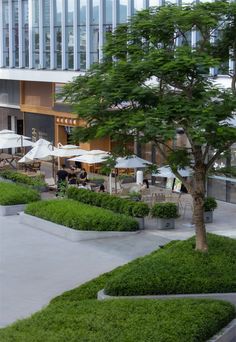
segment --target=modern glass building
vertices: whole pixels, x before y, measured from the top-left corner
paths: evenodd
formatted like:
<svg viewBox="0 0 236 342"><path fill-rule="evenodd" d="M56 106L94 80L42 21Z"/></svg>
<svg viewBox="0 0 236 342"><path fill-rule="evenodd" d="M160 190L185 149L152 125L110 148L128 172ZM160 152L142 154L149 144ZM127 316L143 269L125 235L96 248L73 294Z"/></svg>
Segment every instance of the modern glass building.
<svg viewBox="0 0 236 342"><path fill-rule="evenodd" d="M36 131L39 137L43 137L54 142L66 143L71 128L79 124L78 119L70 113L69 108L64 106L59 100L55 101L54 94L60 91L61 86L76 76L80 75L94 63L102 59L102 50L107 32L111 31L118 25L127 21L135 12L151 6L159 6L164 4L164 0L0 0L0 128L11 128L20 131L24 128L25 134L35 136ZM155 152L150 145L146 150L145 157L155 161ZM100 149L111 149L110 143L109 139L99 143ZM194 44L197 38L197 32L189 32L189 40ZM222 83L229 83L229 77L220 77ZM168 3L181 4L181 0L167 0ZM93 147L92 142L88 148Z"/></svg>

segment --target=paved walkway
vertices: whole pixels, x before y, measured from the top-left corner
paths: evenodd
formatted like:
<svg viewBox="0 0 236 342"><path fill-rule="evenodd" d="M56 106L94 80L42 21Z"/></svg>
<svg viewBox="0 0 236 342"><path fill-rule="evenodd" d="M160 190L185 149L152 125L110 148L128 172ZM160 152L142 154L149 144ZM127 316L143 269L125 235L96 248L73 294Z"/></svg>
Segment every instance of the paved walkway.
<svg viewBox="0 0 236 342"><path fill-rule="evenodd" d="M68 241L23 225L18 223L19 216L14 216L10 217L0 217L0 328L18 319L23 318L38 310L48 303L52 298L85 282L101 274L127 262L132 259L150 252L168 241L166 238L149 236L144 233L137 234L136 236L114 239L105 239L76 243Z"/></svg>
<svg viewBox="0 0 236 342"><path fill-rule="evenodd" d="M127 237L93 240L76 243L65 240L20 224L18 216L6 217L0 217L0 327L6 326L18 319L26 317L45 306L52 298L85 282L101 274L140 256L144 255L173 239L186 239L194 234L194 228L191 224L191 211L186 213L185 218L176 220L176 230L155 230L155 220L147 220L148 230L143 231L134 236ZM214 214L214 223L207 226L208 231L236 238L236 205L219 202L219 207Z"/></svg>

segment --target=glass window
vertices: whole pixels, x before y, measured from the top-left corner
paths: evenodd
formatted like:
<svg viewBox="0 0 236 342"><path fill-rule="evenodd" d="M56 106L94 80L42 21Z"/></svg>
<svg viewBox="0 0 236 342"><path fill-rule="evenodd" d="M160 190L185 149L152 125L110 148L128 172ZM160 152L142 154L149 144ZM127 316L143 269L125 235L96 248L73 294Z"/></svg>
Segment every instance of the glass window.
<svg viewBox="0 0 236 342"><path fill-rule="evenodd" d="M50 68L50 44L51 40L50 33L50 4L48 0L43 0L43 19L44 17L43 24L43 43L44 49L43 53L44 57L43 56L44 63L44 67L46 68Z"/></svg>
<svg viewBox="0 0 236 342"><path fill-rule="evenodd" d="M13 14L12 12L13 22L13 59L13 65L16 67L20 66L19 65L19 46L18 27L18 23L19 25L18 16L18 1L16 0L14 0L12 4Z"/></svg>
<svg viewBox="0 0 236 342"><path fill-rule="evenodd" d="M99 0L93 0L92 13L91 32L91 63L93 63L98 62L99 54L99 25L98 27L99 19Z"/></svg>
<svg viewBox="0 0 236 342"><path fill-rule="evenodd" d="M73 69L74 67L74 41L73 22L74 4L74 0L67 0L67 13L66 32L66 51L67 57L68 69Z"/></svg>
<svg viewBox="0 0 236 342"><path fill-rule="evenodd" d="M80 45L79 50L79 54L80 68L81 70L85 70L86 68L86 0L80 0L79 15L79 29L78 27Z"/></svg>
<svg viewBox="0 0 236 342"><path fill-rule="evenodd" d="M128 0L120 0L119 3L119 23L125 23L127 20L127 12Z"/></svg>
<svg viewBox="0 0 236 342"><path fill-rule="evenodd" d="M3 23L3 61L5 67L9 66L9 12L8 1L4 0L3 1L2 7L3 9L2 17Z"/></svg>
<svg viewBox="0 0 236 342"><path fill-rule="evenodd" d="M28 22L28 0L23 0L22 5L22 11L23 11L22 15L23 19L22 23L23 27L22 26L23 40L23 66L28 67L29 65L29 29Z"/></svg>
<svg viewBox="0 0 236 342"><path fill-rule="evenodd" d="M143 4L144 5L143 3L145 3L141 0L134 0L134 12L142 10L144 8Z"/></svg>
<svg viewBox="0 0 236 342"><path fill-rule="evenodd" d="M32 4L33 6L32 16L33 20L32 30L33 42L33 64L35 68L39 67L39 26L39 0L33 0Z"/></svg>
<svg viewBox="0 0 236 342"><path fill-rule="evenodd" d="M159 6L159 1L157 0L149 0L149 7L154 6Z"/></svg>
<svg viewBox="0 0 236 342"><path fill-rule="evenodd" d="M62 16L62 0L55 0L55 50L56 64L56 68L59 68L59 70L62 66L62 32L61 28Z"/></svg>

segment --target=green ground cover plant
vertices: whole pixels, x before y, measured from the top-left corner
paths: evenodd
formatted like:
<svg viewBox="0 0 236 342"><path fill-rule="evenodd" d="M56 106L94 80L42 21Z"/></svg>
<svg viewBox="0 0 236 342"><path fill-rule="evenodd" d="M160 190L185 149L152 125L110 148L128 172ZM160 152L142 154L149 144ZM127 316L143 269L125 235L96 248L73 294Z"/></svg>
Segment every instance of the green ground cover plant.
<svg viewBox="0 0 236 342"><path fill-rule="evenodd" d="M162 301L158 300L126 300L96 301L97 292L105 287L106 283L126 271L128 272L138 262L148 257L142 257L102 275L88 282L53 299L48 306L31 317L17 322L9 327L0 330L0 341L9 342L45 342L71 341L102 342L115 342L120 341L135 342L181 342L185 341L192 342L204 342L226 325L235 317L235 308L228 302L204 299L179 299ZM172 241L160 250L171 251L173 246L178 246L179 242ZM208 238L212 241L212 235Z"/></svg>
<svg viewBox="0 0 236 342"><path fill-rule="evenodd" d="M25 184L34 187L45 187L46 185L46 183L44 181L42 176L36 175L34 177L30 177L24 174L22 174L16 171L10 170L2 170L0 173L0 177L10 180L16 183Z"/></svg>
<svg viewBox="0 0 236 342"><path fill-rule="evenodd" d="M0 205L9 205L26 204L31 202L35 202L40 200L40 196L38 192L37 191L21 185L12 183L8 183L0 182Z"/></svg>
<svg viewBox="0 0 236 342"><path fill-rule="evenodd" d="M68 198L84 203L100 207L111 210L117 213L124 214L131 216L143 217L147 216L149 212L149 208L147 204L142 202L133 202L133 201L120 198L119 197L104 193L98 193L82 189L78 189L74 187L68 188L67 194Z"/></svg>
<svg viewBox="0 0 236 342"><path fill-rule="evenodd" d="M35 314L30 318L16 323L10 327L0 331L0 340L6 342L14 341L15 342L39 342L80 341L93 342L97 341L102 342L108 341L113 342L123 341L128 342L144 342L148 341L153 342L165 342L170 341L181 342L185 341L192 342L201 342L205 341L212 336L220 329L226 325L234 316L234 309L231 304L224 302L209 300L201 300L186 299L182 300L170 300L166 301L148 300L117 300L100 302L95 300L71 301L58 301L50 305L45 309Z"/></svg>
<svg viewBox="0 0 236 342"><path fill-rule="evenodd" d="M195 239L191 238L185 241L180 241L165 248L158 250L147 256L138 259L132 263L128 269L124 268L107 282L105 286L105 292L110 295L121 295L119 296L138 295L167 294L178 294L230 292L236 292L236 240L211 234L207 234L207 238L210 248L208 253L200 253L195 250Z"/></svg>
<svg viewBox="0 0 236 342"><path fill-rule="evenodd" d="M119 214L115 214L109 210L95 207L81 203L77 201L65 199L61 200L55 199L57 200L52 200L42 201L36 204L32 203L28 205L25 211L28 214L69 227L74 229L81 230L108 231L133 231L138 230L138 223L131 217Z"/></svg>

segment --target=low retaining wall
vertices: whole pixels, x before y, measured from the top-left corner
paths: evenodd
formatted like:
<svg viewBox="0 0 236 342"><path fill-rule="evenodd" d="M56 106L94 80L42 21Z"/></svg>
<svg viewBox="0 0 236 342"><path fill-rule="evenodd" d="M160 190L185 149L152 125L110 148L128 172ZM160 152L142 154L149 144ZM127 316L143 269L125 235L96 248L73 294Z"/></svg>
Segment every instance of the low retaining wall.
<svg viewBox="0 0 236 342"><path fill-rule="evenodd" d="M236 293L224 293L202 294L190 294L168 295L157 295L135 296L111 296L105 294L103 290L99 291L97 295L97 299L100 300L124 299L157 299L162 300L182 298L207 299L212 299L225 300L231 303L236 306ZM236 318L224 328L209 340L207 342L232 342L236 341Z"/></svg>
<svg viewBox="0 0 236 342"><path fill-rule="evenodd" d="M102 290L98 292L97 297L98 300L121 299L161 299L163 300L168 299L187 298L202 299L206 298L209 299L213 299L224 300L228 301L234 305L236 306L236 293L215 293L195 294L187 294L167 295L152 295L132 296L114 296L106 295L104 291L104 289L102 289Z"/></svg>
<svg viewBox="0 0 236 342"><path fill-rule="evenodd" d="M16 215L20 212L24 211L24 210L26 206L25 204L21 204L17 205L10 205L6 206L0 205L0 216L5 216Z"/></svg>
<svg viewBox="0 0 236 342"><path fill-rule="evenodd" d="M101 239L105 238L118 237L133 235L138 233L140 231L131 232L127 232L105 231L89 231L77 230L63 226L34 216L22 213L20 215L20 222L29 226L60 237L68 240L76 242L86 240Z"/></svg>

